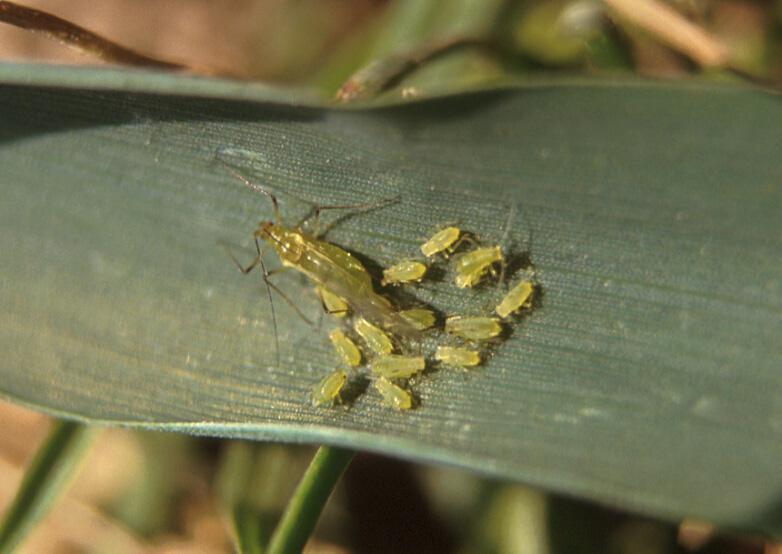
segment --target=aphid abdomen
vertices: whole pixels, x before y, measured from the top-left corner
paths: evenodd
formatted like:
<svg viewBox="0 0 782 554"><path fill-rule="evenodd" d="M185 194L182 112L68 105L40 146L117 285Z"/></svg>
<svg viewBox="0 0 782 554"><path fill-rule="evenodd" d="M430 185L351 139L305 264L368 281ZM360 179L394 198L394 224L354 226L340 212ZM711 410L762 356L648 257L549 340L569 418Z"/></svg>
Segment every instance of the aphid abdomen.
<svg viewBox="0 0 782 554"><path fill-rule="evenodd" d="M359 293L366 290L372 291L371 278L359 261L345 251L326 242L308 238L303 253L293 267L304 274L313 281L348 302L344 294L347 291L353 290Z"/></svg>
<svg viewBox="0 0 782 554"><path fill-rule="evenodd" d="M297 264L293 267L303 273L315 283L342 299L355 314L388 331L406 337L414 335L417 331L414 326L401 317L389 301L374 291L371 277L360 262L349 253L338 247L324 241L308 239L304 251Z"/></svg>

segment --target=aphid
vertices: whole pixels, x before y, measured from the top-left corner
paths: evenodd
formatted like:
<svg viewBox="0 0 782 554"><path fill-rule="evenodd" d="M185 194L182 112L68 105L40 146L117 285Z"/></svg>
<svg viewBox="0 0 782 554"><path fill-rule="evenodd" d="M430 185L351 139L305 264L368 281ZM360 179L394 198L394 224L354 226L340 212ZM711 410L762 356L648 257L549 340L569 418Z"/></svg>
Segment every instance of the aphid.
<svg viewBox="0 0 782 554"><path fill-rule="evenodd" d="M362 318L357 318L354 323L354 331L361 337L372 352L378 355L390 354L393 350L393 344L389 336L381 329Z"/></svg>
<svg viewBox="0 0 782 554"><path fill-rule="evenodd" d="M424 256L429 257L442 252L447 256L453 249L460 236L461 232L457 227L450 226L443 229L434 234L428 241L421 245L420 249Z"/></svg>
<svg viewBox="0 0 782 554"><path fill-rule="evenodd" d="M373 372L378 375L389 379L404 378L408 378L424 370L425 366L425 359L421 356L407 356L390 354L380 356L376 358L370 363L370 367Z"/></svg>
<svg viewBox="0 0 782 554"><path fill-rule="evenodd" d="M400 311L400 315L404 318L416 328L421 331L433 327L436 321L436 316L429 308L412 308L410 309Z"/></svg>
<svg viewBox="0 0 782 554"><path fill-rule="evenodd" d="M380 394L386 404L398 410L406 410L412 408L412 397L409 392L383 377L379 377L373 380L373 384L375 388Z"/></svg>
<svg viewBox="0 0 782 554"><path fill-rule="evenodd" d="M359 261L348 252L337 246L320 239L317 230L313 235L302 230L302 225L312 217L318 222L321 211L329 209L368 209L385 205L391 201L372 204L367 204L315 207L307 217L295 227L287 227L281 223L278 203L274 195L260 186L252 183L238 173L227 168L250 188L270 198L274 209L274 222L262 221L253 234L258 255L249 266L243 267L237 262L242 273L249 273L256 265L261 265L266 282L295 308L295 304L284 296L278 288L268 280L270 273L265 270L259 241L263 240L274 249L284 267L291 268L302 273L316 285L327 290L340 299L355 313L372 323L388 331L401 336L411 336L417 333L416 329L400 315L389 300L374 291L371 276Z"/></svg>
<svg viewBox="0 0 782 554"><path fill-rule="evenodd" d="M348 313L349 308L346 302L339 297L332 293L328 289L321 287L315 287L320 297L326 312L337 317L343 317Z"/></svg>
<svg viewBox="0 0 782 554"><path fill-rule="evenodd" d="M396 264L388 268L384 269L381 284L383 286L390 284L397 284L415 282L420 282L427 270L427 266L420 262L408 260Z"/></svg>
<svg viewBox="0 0 782 554"><path fill-rule="evenodd" d="M312 406L316 406L332 402L338 397L347 380L347 375L343 369L336 369L325 376L314 388L311 395Z"/></svg>
<svg viewBox="0 0 782 554"><path fill-rule="evenodd" d="M495 308L496 313L502 318L506 318L512 313L518 310L529 303L534 291L534 284L530 281L521 281L510 290L502 300Z"/></svg>
<svg viewBox="0 0 782 554"><path fill-rule="evenodd" d="M448 366L463 367L471 367L479 365L481 362L480 352L460 347L442 346L438 346L434 356L437 360Z"/></svg>
<svg viewBox="0 0 782 554"><path fill-rule="evenodd" d="M447 318L445 322L445 331L450 334L469 340L478 341L490 339L500 334L502 327L498 319L493 317L475 316L453 316Z"/></svg>
<svg viewBox="0 0 782 554"><path fill-rule="evenodd" d="M488 270L494 275L495 274L493 264L498 263L504 266L504 257L499 246L491 247L480 247L459 256L456 260L456 270L457 274L455 282L458 288L466 288L471 287L478 283Z"/></svg>
<svg viewBox="0 0 782 554"><path fill-rule="evenodd" d="M361 354L355 343L345 335L343 331L339 329L335 329L330 332L329 336L336 351L341 360L348 366L355 367L361 363Z"/></svg>

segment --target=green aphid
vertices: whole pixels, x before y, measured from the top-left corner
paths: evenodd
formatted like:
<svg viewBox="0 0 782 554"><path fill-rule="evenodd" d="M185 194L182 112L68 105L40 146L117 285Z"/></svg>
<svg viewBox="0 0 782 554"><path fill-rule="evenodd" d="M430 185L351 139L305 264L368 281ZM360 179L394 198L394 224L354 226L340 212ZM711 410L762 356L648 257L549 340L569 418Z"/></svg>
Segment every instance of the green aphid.
<svg viewBox="0 0 782 554"><path fill-rule="evenodd" d="M441 362L445 365L455 367L473 367L481 364L481 357L479 352L462 347L438 346L434 356L435 359Z"/></svg>
<svg viewBox="0 0 782 554"><path fill-rule="evenodd" d="M341 369L336 369L327 375L316 385L312 391L311 396L312 405L317 406L332 402L339 397L340 392L344 386L347 380L347 375L345 371Z"/></svg>
<svg viewBox="0 0 782 554"><path fill-rule="evenodd" d="M349 307L345 301L336 295L332 293L327 289L323 287L315 287L320 297L326 312L337 317L343 317L347 314Z"/></svg>
<svg viewBox="0 0 782 554"><path fill-rule="evenodd" d="M389 336L381 329L362 318L357 318L354 323L354 330L363 340L371 351L378 355L390 354L393 350L393 344Z"/></svg>
<svg viewBox="0 0 782 554"><path fill-rule="evenodd" d="M459 239L461 232L457 227L450 226L443 229L434 234L431 238L422 245L420 249L424 256L429 257L433 256L439 253L443 253L446 257L455 248L455 244Z"/></svg>
<svg viewBox="0 0 782 554"><path fill-rule="evenodd" d="M400 311L400 315L418 330L425 330L434 326L436 322L436 316L430 309L424 308L413 308Z"/></svg>
<svg viewBox="0 0 782 554"><path fill-rule="evenodd" d="M491 247L480 247L460 255L456 260L455 264L457 273L455 281L458 288L467 288L472 287L480 281L486 273L490 271L495 276L494 264L504 265L504 257L499 246Z"/></svg>
<svg viewBox="0 0 782 554"><path fill-rule="evenodd" d="M532 296L534 292L534 284L530 281L521 281L512 288L495 308L496 313L502 318L506 318L512 313L523 307L531 304Z"/></svg>
<svg viewBox="0 0 782 554"><path fill-rule="evenodd" d="M427 265L416 261L408 260L396 264L388 268L384 269L381 283L382 287L391 284L399 284L415 282L420 282L426 273L427 269Z"/></svg>
<svg viewBox="0 0 782 554"><path fill-rule="evenodd" d="M406 410L411 409L413 403L411 394L406 390L383 377L378 377L373 380L373 385L381 396L385 404L399 410Z"/></svg>
<svg viewBox="0 0 782 554"><path fill-rule="evenodd" d="M295 227L286 226L281 221L277 199L273 194L229 168L229 170L253 190L269 197L273 204L275 221L261 221L253 234L258 254L249 266L243 267L236 262L242 272L247 273L259 265L264 266L260 241L264 241L276 254L284 267L293 269L303 274L316 286L326 289L349 307L352 312L380 327L399 336L414 336L417 332L399 313L388 299L374 291L372 278L358 259L347 251L322 239L318 232L308 233L302 228L303 222ZM338 206L320 206L313 210L317 229L320 211L327 209L368 209L389 204L390 199L379 203ZM269 286L280 292L267 278L269 273L264 270L264 278Z"/></svg>
<svg viewBox="0 0 782 554"><path fill-rule="evenodd" d="M502 329L501 323L497 318L480 316L451 316L446 319L445 324L445 331L450 334L467 340L476 341L488 340L497 336L501 333Z"/></svg>
<svg viewBox="0 0 782 554"><path fill-rule="evenodd" d="M361 361L361 354L356 344L339 329L335 329L330 332L329 337L340 359L347 365L353 367L360 365Z"/></svg>
<svg viewBox="0 0 782 554"><path fill-rule="evenodd" d="M419 373L425 369L425 359L421 356L409 356L388 354L376 358L369 364L372 372L382 377L389 379L404 379L409 378Z"/></svg>

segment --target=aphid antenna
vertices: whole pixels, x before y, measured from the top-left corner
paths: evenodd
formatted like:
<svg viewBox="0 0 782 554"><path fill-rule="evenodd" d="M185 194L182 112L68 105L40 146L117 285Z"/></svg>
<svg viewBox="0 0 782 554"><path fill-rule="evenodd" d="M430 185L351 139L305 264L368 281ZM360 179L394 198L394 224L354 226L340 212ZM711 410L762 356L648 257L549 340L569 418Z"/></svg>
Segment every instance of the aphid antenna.
<svg viewBox="0 0 782 554"><path fill-rule="evenodd" d="M318 238L326 234L334 224L338 223L340 220L332 223L320 234L319 229L320 212L326 210L349 209L363 211L378 209L399 201L401 196L391 197L377 202L343 205L314 205L295 227L300 229L306 222L314 217L316 220L316 229L314 236ZM274 194L258 184L251 181L230 165L223 161L226 170L243 182L247 187L256 192L269 197L273 205L275 222L277 224L281 224L281 218L278 200ZM285 195L305 204L313 204L310 202L285 191Z"/></svg>
<svg viewBox="0 0 782 554"><path fill-rule="evenodd" d="M276 197L272 192L268 191L260 185L252 182L239 172L223 161L223 164L227 171L243 182L247 187L256 192L267 196L272 202L274 211L275 223L280 224L281 220L279 206Z"/></svg>
<svg viewBox="0 0 782 554"><path fill-rule="evenodd" d="M223 165L225 166L226 170L243 182L246 186L255 192L262 194L270 198L274 206L275 218L275 223L280 224L281 220L278 201L275 194L258 184L251 181L234 168L224 161L222 161ZM304 204L312 204L311 202L303 199L287 191L281 191L280 193L286 196L294 199Z"/></svg>
<svg viewBox="0 0 782 554"><path fill-rule="evenodd" d="M513 259L517 259L518 263L510 263L508 265L512 276L516 274L517 270L522 270L525 274L530 276L530 278L535 279L537 275L536 270L531 258L531 252L533 251L534 237L534 230L530 224L528 233L528 237L522 251L516 256L508 255L508 261L511 262ZM524 220L529 222L529 218L525 216L524 208L520 206L519 209ZM508 250L511 252L516 245L512 240Z"/></svg>
<svg viewBox="0 0 782 554"><path fill-rule="evenodd" d="M375 202L354 204L338 205L314 205L310 210L299 222L295 227L300 229L311 219L315 218L315 229L313 234L316 238L320 238L327 234L333 226L342 222L354 214L347 214L330 223L321 233L320 228L320 215L322 211L331 210L353 210L361 213L382 208L400 201L402 196L395 196L395 197L383 199Z"/></svg>
<svg viewBox="0 0 782 554"><path fill-rule="evenodd" d="M509 247L507 245L510 235L513 219L515 218L517 210L517 202L510 202L510 205L506 222L500 244L501 250L508 251ZM506 255L502 258L500 273L498 284L503 285L505 282L505 277L507 265Z"/></svg>

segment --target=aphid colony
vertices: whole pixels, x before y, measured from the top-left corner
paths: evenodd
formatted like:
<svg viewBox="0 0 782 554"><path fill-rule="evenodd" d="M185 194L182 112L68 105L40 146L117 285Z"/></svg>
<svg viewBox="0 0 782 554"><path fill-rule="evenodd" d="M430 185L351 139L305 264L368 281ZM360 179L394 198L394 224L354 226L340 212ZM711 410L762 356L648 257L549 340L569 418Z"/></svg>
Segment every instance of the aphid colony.
<svg viewBox="0 0 782 554"><path fill-rule="evenodd" d="M496 304L495 315L447 315L437 334L438 318L429 307L417 306L404 309L376 290L375 280L360 262L347 251L323 239L317 230L321 211L331 209L371 209L387 203L315 207L310 216L315 219L315 232L303 230L310 217L292 228L282 224L277 201L274 195L229 169L250 188L270 198L274 209L274 221L261 222L254 233L257 255L248 267L243 267L233 259L244 274L260 265L267 284L295 307L268 278L272 274L264 268L261 240L274 250L283 266L301 272L312 282L326 312L342 325L331 330L329 335L339 366L322 378L311 392L312 405L330 405L341 400L341 395L353 374L364 374L385 405L400 410L411 409L415 403L410 387L411 382L427 370L442 367L468 369L479 365L487 359L486 345L497 341L511 315L531 305L536 285L530 280L521 280ZM455 274L454 283L460 289L472 288L491 275L502 286L506 262L501 246L482 246L452 225L437 232L419 248L425 260L407 259L386 268L377 282L380 287L396 287L424 282L431 264L449 260ZM430 358L422 354L421 339L435 334L439 342ZM270 303L272 316L276 334L273 303ZM469 247L457 252L465 243L471 243Z"/></svg>

